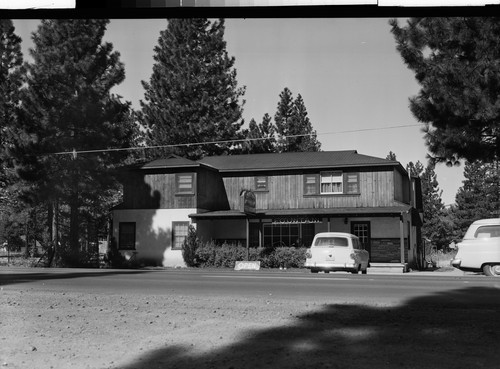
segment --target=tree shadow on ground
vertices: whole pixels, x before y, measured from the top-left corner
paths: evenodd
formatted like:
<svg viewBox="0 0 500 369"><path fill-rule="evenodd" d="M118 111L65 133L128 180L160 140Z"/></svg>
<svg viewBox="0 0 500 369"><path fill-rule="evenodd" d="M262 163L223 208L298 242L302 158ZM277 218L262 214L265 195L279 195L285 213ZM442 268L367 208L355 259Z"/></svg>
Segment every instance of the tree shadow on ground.
<svg viewBox="0 0 500 369"><path fill-rule="evenodd" d="M104 270L100 269L94 270L87 270L70 271L58 269L51 269L50 271L44 272L35 272L27 271L8 273L0 273L0 286L3 286L11 284L27 283L35 281L46 280L66 279L90 277L103 277L112 275L127 274L134 274L143 273L146 271L136 270Z"/></svg>
<svg viewBox="0 0 500 369"><path fill-rule="evenodd" d="M188 346L170 346L150 352L124 368L154 368L184 369L191 368L385 368L492 368L500 365L500 321L498 313L500 308L500 288L496 287L466 288L412 299L403 305L394 307L382 307L353 304L328 304L319 310L298 316L286 326L275 326L262 330L248 332L246 336L226 347L202 354L197 353Z"/></svg>

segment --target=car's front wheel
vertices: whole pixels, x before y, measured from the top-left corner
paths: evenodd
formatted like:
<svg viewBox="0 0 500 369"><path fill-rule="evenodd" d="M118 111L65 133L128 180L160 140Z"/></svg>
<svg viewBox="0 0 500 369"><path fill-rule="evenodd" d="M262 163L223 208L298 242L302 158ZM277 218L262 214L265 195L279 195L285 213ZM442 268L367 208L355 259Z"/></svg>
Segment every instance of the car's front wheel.
<svg viewBox="0 0 500 369"><path fill-rule="evenodd" d="M490 265L488 264L483 266L483 271L485 275L495 277L500 277L500 265Z"/></svg>

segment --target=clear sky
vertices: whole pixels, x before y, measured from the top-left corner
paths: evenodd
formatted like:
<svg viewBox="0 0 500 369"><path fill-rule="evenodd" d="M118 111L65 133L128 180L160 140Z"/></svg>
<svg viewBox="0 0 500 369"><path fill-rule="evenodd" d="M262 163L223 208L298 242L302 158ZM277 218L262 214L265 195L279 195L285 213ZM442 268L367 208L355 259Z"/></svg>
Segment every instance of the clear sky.
<svg viewBox="0 0 500 369"><path fill-rule="evenodd" d="M421 161L425 166L427 150L419 124L410 112L408 99L418 93L419 87L412 72L406 67L396 49L387 18L232 18L226 20L225 38L229 55L235 57L238 84L246 87L244 113L245 123L253 118L259 123L265 113L274 116L281 91L287 86L295 97L300 93L304 100L310 119L324 150L356 150L362 154L385 158L391 150L404 167L411 161ZM113 90L138 109L145 95L140 80L150 80L153 62L153 49L157 44L160 31L167 27L166 19L114 19L109 25L104 40L113 43L115 50L119 51L126 70L126 80ZM439 163L436 170L444 204L452 204L463 179L463 167L451 168ZM30 35L36 28L38 21L34 20L15 21L16 32L23 40L23 52L26 59L32 43Z"/></svg>

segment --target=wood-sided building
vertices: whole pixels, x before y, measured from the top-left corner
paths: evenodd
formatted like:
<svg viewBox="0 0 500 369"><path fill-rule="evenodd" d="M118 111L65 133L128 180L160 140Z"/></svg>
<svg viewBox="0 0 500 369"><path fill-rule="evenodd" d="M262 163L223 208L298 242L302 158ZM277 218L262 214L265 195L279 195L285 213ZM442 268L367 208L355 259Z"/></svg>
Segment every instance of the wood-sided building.
<svg viewBox="0 0 500 369"><path fill-rule="evenodd" d="M353 233L359 237L369 252L371 263L390 263L417 264L422 254L420 233L422 210L420 184L418 178L411 178L399 162L360 154L355 151L331 151L323 152L281 153L207 157L197 161L172 156L129 169L123 175L124 192L123 203L113 210L113 234L122 253L129 254L134 253L140 261L168 266L183 266L181 247L189 225L194 224L200 239L208 241L239 243L249 247L308 246L317 232L332 231ZM244 194L252 193L253 210L244 209Z"/></svg>

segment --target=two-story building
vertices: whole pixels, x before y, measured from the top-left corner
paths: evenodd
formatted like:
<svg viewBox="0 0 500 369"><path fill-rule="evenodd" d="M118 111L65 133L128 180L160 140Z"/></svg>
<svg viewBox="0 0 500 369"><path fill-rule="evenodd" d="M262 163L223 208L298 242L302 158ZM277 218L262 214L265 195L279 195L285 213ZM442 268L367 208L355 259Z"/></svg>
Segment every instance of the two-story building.
<svg viewBox="0 0 500 369"><path fill-rule="evenodd" d="M170 266L183 266L182 245L190 224L195 225L199 239L207 241L238 243L250 247L308 246L316 233L328 231L348 232L358 236L369 252L371 263L387 263L418 264L422 255L420 231L422 213L420 183L417 178L411 178L399 162L360 154L355 151L330 151L323 152L280 153L206 157L198 161L191 161L174 155L142 165L129 168L124 175L124 196L122 204L113 209L113 233L120 251L129 256L133 253L143 263Z"/></svg>

